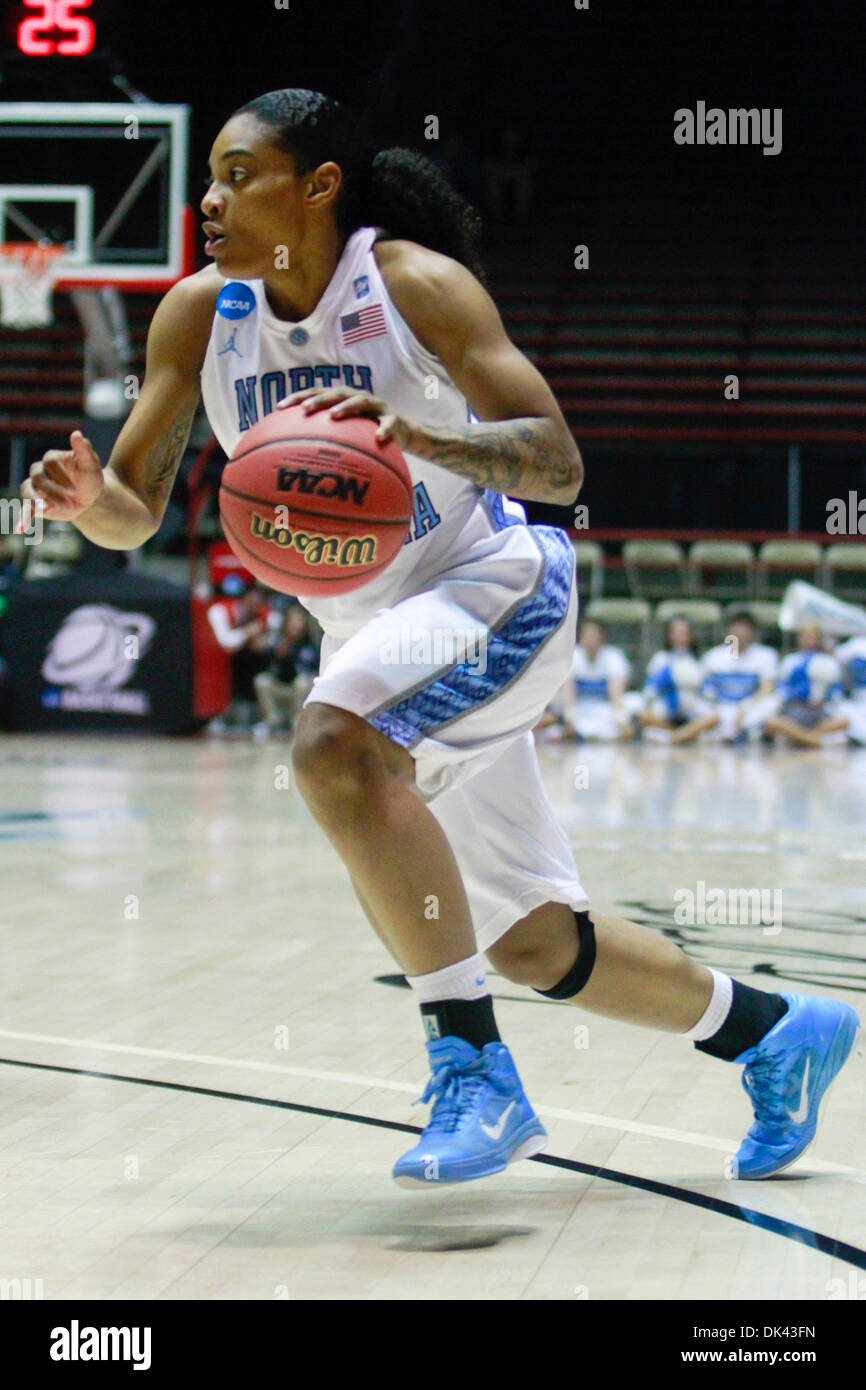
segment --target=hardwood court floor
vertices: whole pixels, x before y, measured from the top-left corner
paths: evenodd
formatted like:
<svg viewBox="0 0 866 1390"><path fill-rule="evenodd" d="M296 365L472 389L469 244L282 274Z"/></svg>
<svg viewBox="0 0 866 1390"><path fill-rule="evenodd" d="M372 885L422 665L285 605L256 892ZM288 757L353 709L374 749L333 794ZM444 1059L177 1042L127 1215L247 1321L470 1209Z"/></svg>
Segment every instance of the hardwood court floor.
<svg viewBox="0 0 866 1390"><path fill-rule="evenodd" d="M822 1299L866 1293L866 1137L862 1043L834 1087L816 1144L790 1172L768 1183L726 1181L723 1166L751 1119L738 1068L708 1059L684 1041L586 1015L493 977L499 1023L551 1135L546 1158L464 1187L410 1193L393 1185L389 1169L426 1111L411 1106L426 1079L420 1025L409 993L378 978L398 973L356 907L343 870L292 789L278 787L287 745L8 736L0 740L0 945L0 1280L41 1280L44 1298L610 1299ZM546 780L571 836L593 903L674 932L694 956L767 986L827 992L858 1005L866 988L866 752L643 748L542 749ZM673 925L678 896L701 881L709 887L781 890L784 924L779 932L756 926Z"/></svg>

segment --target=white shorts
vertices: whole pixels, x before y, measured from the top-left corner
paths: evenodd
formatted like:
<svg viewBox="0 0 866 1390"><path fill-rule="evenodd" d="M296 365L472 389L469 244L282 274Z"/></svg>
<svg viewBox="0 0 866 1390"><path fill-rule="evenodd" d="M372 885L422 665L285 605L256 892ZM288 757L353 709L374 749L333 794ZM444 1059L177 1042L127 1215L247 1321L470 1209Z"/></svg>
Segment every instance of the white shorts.
<svg viewBox="0 0 866 1390"><path fill-rule="evenodd" d="M516 921L548 901L563 902L580 912L590 906L566 835L559 824L543 785L531 732L510 744L496 762L435 800L430 808L443 828L455 854L468 897L479 951L487 951Z"/></svg>
<svg viewBox="0 0 866 1390"><path fill-rule="evenodd" d="M415 760L416 788L444 828L461 870L480 950L485 950L525 914L547 901L567 902L580 910L588 906L568 842L548 804L530 732L569 673L574 651L578 605L572 548L566 534L553 528L513 526L492 539L488 556L479 563L477 554L441 577L434 588L410 597L381 612L348 639L324 638L321 670L306 703L323 703L354 712L409 751Z"/></svg>

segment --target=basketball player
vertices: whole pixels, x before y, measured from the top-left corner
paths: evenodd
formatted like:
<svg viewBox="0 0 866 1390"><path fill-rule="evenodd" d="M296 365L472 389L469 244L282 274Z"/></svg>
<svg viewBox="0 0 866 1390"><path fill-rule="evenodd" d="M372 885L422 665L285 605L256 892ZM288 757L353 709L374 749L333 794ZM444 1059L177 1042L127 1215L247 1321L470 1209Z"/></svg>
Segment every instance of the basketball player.
<svg viewBox="0 0 866 1390"><path fill-rule="evenodd" d="M497 1030L482 953L509 979L608 1016L680 1034L714 1057L740 1063L756 1116L735 1160L740 1177L764 1177L792 1163L814 1137L819 1101L851 1050L858 1020L850 1007L825 998L762 992L700 965L654 931L590 910L568 844L543 791L530 731L570 671L577 606L572 549L563 531L529 525L511 497L571 504L583 479L580 455L546 382L510 341L478 276L475 217L433 167L408 150L371 154L354 117L333 99L292 88L262 96L232 116L216 138L203 206L210 267L172 287L154 316L149 335L146 382L104 470L81 433L34 465L21 491L103 547L137 548L159 528L200 393L221 446L230 453L248 427L283 398L309 411L375 417L380 441L394 439L406 455L414 486L414 519L403 551L383 573L355 592L304 602L325 629L321 672L299 718L292 757L297 783L312 813L342 857L369 920L410 981L424 1018L432 1076L422 1098L434 1104L421 1140L394 1165L398 1181L433 1185L482 1177L542 1148L546 1138ZM395 635L441 631L484 642L486 661L394 662Z"/></svg>

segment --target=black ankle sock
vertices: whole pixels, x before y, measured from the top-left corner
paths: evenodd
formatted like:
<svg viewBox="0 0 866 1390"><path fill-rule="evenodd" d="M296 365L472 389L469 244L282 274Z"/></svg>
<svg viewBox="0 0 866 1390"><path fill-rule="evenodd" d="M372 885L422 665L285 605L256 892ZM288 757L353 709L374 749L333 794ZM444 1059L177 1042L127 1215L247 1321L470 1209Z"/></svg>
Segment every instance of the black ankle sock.
<svg viewBox="0 0 866 1390"><path fill-rule="evenodd" d="M758 990L734 980L732 1002L729 1014L719 1030L711 1038L695 1043L697 1049L719 1059L732 1061L749 1049L756 1046L785 1014L789 1008L781 995Z"/></svg>
<svg viewBox="0 0 866 1390"><path fill-rule="evenodd" d="M420 1005L422 1017L428 1038L456 1036L466 1041L480 1051L487 1043L501 1041L495 1021L491 996L486 995L476 1000L449 999L425 1002Z"/></svg>

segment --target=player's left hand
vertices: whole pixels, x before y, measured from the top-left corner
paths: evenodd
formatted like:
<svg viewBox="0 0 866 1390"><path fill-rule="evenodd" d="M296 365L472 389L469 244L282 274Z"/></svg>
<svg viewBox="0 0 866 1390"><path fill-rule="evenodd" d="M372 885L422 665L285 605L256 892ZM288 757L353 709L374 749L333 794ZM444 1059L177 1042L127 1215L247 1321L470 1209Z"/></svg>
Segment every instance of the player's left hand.
<svg viewBox="0 0 866 1390"><path fill-rule="evenodd" d="M344 387L336 388L309 388L292 393L277 404L277 410L299 405L309 414L328 408L332 418L337 419L358 415L374 418L380 420L376 435L377 444L392 440L401 448L411 448L411 442L417 431L407 420L389 410L386 402L368 392L359 391Z"/></svg>

